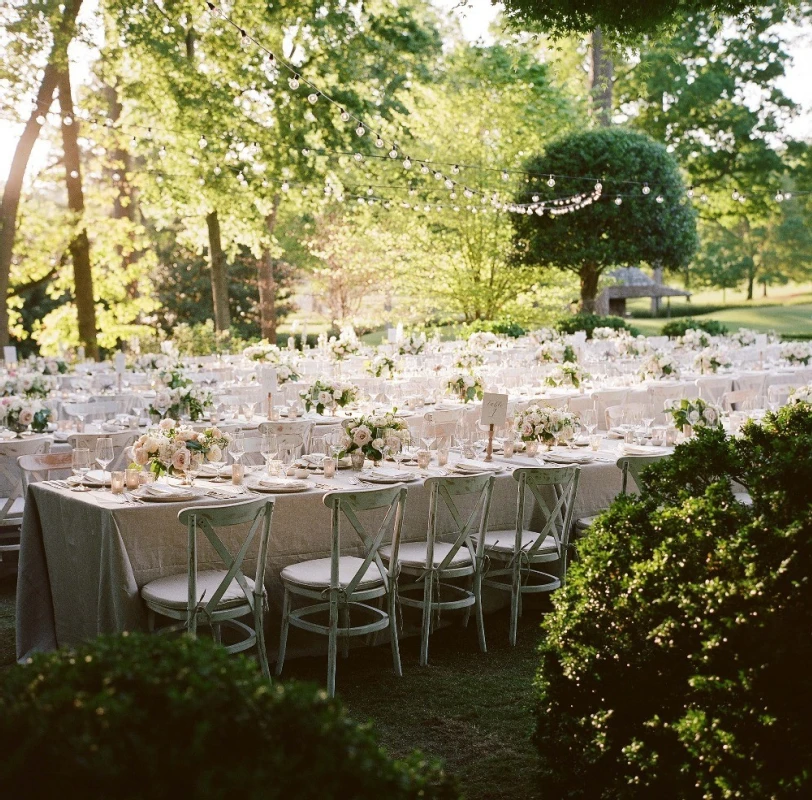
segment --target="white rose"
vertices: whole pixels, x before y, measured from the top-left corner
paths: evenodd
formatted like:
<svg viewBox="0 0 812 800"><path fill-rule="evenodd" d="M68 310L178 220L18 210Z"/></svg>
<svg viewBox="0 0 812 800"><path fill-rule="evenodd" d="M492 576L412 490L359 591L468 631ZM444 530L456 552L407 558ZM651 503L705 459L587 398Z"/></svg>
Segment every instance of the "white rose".
<svg viewBox="0 0 812 800"><path fill-rule="evenodd" d="M700 418L699 412L695 410L691 410L688 415L688 419L691 424L695 424Z"/></svg>
<svg viewBox="0 0 812 800"><path fill-rule="evenodd" d="M209 449L206 455L208 461L213 462L219 462L222 458L222 452L219 446L214 443Z"/></svg>

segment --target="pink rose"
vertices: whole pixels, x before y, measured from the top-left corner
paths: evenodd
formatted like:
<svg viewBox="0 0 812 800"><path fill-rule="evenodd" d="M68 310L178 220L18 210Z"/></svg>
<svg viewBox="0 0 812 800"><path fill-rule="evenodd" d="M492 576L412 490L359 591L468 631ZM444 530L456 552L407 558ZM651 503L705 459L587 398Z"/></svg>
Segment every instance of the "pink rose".
<svg viewBox="0 0 812 800"><path fill-rule="evenodd" d="M25 409L20 412L18 420L21 425L29 425L33 421L34 415L29 409Z"/></svg>
<svg viewBox="0 0 812 800"><path fill-rule="evenodd" d="M188 468L190 459L190 452L184 447L175 453L172 460L172 466L177 471L184 471Z"/></svg>
<svg viewBox="0 0 812 800"><path fill-rule="evenodd" d="M141 466L146 465L149 459L148 453L141 447L134 447L133 452L133 459L135 463Z"/></svg>

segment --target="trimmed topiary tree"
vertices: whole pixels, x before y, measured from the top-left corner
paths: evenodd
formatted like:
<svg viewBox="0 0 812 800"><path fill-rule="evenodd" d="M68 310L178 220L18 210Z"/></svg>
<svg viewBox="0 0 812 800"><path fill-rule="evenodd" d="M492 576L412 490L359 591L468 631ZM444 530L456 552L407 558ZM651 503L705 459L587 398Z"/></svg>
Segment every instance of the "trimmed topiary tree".
<svg viewBox="0 0 812 800"><path fill-rule="evenodd" d="M645 135L617 127L585 131L570 135L550 144L545 153L531 158L524 166L530 174L517 199L521 204L591 193L595 181L603 184L600 200L573 212L560 216L532 213L513 215L515 259L518 264L564 269L576 273L580 278L582 310L593 314L600 275L608 268L620 266L637 266L642 263L675 270L687 266L697 249L696 214L687 198L677 163L664 147ZM554 188L547 185L551 175L555 180ZM643 195L643 182L648 185L649 192Z"/></svg>
<svg viewBox="0 0 812 800"><path fill-rule="evenodd" d="M620 497L597 521L579 547L580 558L570 570L566 587L554 597L555 610L545 621L546 638L540 648L541 662L536 681L537 711L536 739L541 757L543 788L554 798L791 798L808 796L812 788L812 687L809 677L812 654L812 405L800 403L767 415L761 425L748 423L741 438L731 440L718 428L700 429L696 439L678 447L673 457L644 470L641 496ZM730 488L733 479L749 489L753 507L737 502Z"/></svg>
<svg viewBox="0 0 812 800"><path fill-rule="evenodd" d="M338 701L329 699L323 690L303 684L267 683L251 660L230 655L210 641L134 634L99 639L78 649L38 655L28 664L3 672L0 688L0 784L8 797L69 796L73 797L130 799L295 798L457 798L454 784L439 767L416 754L402 761L391 761L379 746L370 727L349 720Z"/></svg>

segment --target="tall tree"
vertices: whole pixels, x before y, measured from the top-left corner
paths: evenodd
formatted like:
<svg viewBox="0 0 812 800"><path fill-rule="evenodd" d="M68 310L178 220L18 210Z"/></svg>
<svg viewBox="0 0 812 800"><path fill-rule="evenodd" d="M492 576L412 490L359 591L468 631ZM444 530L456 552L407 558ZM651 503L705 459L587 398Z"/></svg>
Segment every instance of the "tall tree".
<svg viewBox="0 0 812 800"><path fill-rule="evenodd" d="M30 68L30 60L36 61L35 55L25 44L33 40L41 44L50 39L50 47L31 111L16 147L0 204L0 346L8 344L9 322L7 298L17 225L17 218L24 179L30 157L42 126L41 119L51 106L59 75L67 69L67 49L76 32L76 22L83 0L65 0L58 4L54 2L32 5L24 3L8 4L5 13L16 14L6 21L8 33L16 37L21 33L28 33L26 37L15 38L8 49L9 59L5 62L0 76L7 77L19 89L18 78Z"/></svg>

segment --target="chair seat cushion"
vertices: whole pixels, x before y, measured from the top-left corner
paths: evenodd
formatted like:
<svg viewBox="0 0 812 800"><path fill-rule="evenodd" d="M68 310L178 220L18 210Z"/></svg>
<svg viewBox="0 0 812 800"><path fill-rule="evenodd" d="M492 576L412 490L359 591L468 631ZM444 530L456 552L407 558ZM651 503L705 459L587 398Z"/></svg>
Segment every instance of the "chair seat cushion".
<svg viewBox="0 0 812 800"><path fill-rule="evenodd" d="M592 515L594 516L581 517L576 519L575 526L577 530L582 531L586 530L593 525L598 515Z"/></svg>
<svg viewBox="0 0 812 800"><path fill-rule="evenodd" d="M170 608L185 609L188 602L188 574L177 574L156 579L142 587L141 594L145 601L155 603ZM210 600L227 573L222 570L207 570L198 572L197 579L197 597L205 604ZM219 609L248 602L237 580L233 580L218 604ZM246 582L251 592L254 588L254 581L246 576Z"/></svg>
<svg viewBox="0 0 812 800"><path fill-rule="evenodd" d="M508 530L488 531L485 536L485 547L486 551L511 554L514 550L516 530ZM556 542L553 536L547 534L537 553L553 553L557 552ZM522 531L522 549L526 551L534 544L540 534L532 531Z"/></svg>
<svg viewBox="0 0 812 800"><path fill-rule="evenodd" d="M284 568L281 573L282 581L307 587L318 588L329 588L331 575L331 558L325 558L306 561L290 565ZM341 556L339 560L339 584L342 588L347 586L363 564L363 559L352 556ZM374 561L369 564L363 577L357 588L363 590L384 584L379 570Z"/></svg>
<svg viewBox="0 0 812 800"><path fill-rule="evenodd" d="M399 550L398 561L403 565L411 567L425 567L427 555L427 542L411 542L401 544ZM460 567L473 564L468 549L463 545L455 554L450 563L449 567ZM452 548L452 544L441 542L434 542L434 566L439 566ZM391 546L386 546L380 549L381 558L385 561L389 561L391 554Z"/></svg>
<svg viewBox="0 0 812 800"><path fill-rule="evenodd" d="M734 492L733 495L735 500L739 503L745 506L752 506L753 502L752 498L748 492Z"/></svg>

